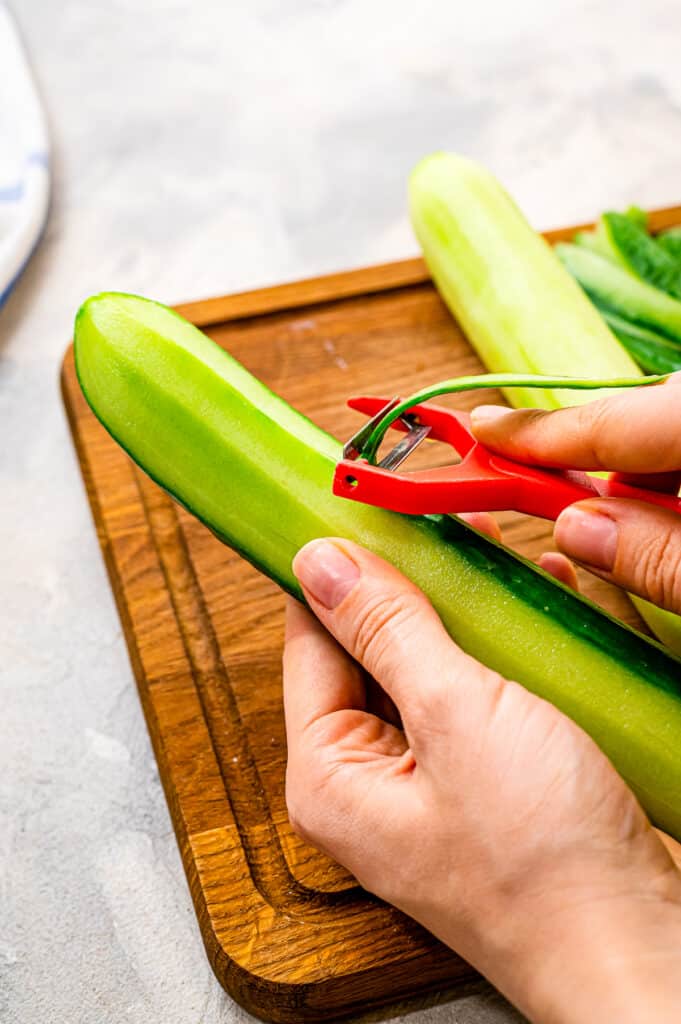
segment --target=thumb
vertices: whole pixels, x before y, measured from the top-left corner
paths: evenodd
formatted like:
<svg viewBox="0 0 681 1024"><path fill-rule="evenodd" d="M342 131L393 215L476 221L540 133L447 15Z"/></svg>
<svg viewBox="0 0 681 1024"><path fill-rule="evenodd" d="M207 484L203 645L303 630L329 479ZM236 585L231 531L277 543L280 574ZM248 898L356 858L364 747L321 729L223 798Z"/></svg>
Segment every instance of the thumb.
<svg viewBox="0 0 681 1024"><path fill-rule="evenodd" d="M681 517L678 513L639 502L615 498L589 500L576 503L564 510L556 522L554 535L557 546L566 554L600 576L670 611L681 612Z"/></svg>
<svg viewBox="0 0 681 1024"><path fill-rule="evenodd" d="M338 538L312 541L299 551L293 563L293 569L302 587L309 606L326 628L386 691L398 708L412 747L417 747L419 738L438 714L450 709L452 686L456 685L461 696L464 689L479 693L481 681L497 675L466 654L452 641L431 604L421 591L389 563L358 545Z"/></svg>

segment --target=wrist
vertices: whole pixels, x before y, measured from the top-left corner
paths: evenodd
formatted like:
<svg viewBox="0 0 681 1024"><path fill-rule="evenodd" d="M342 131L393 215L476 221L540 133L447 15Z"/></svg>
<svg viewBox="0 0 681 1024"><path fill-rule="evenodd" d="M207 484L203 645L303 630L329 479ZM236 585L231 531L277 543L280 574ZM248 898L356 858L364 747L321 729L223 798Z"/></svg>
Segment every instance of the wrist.
<svg viewBox="0 0 681 1024"><path fill-rule="evenodd" d="M659 1024L677 1021L681 1002L681 878L674 867L662 884L636 886L630 891L617 893L593 886L562 890L519 908L514 914L515 926L503 952L497 943L488 965L480 964L481 969L534 1023L545 1024L591 1024L595 1020L615 1020L620 1024L652 1020Z"/></svg>

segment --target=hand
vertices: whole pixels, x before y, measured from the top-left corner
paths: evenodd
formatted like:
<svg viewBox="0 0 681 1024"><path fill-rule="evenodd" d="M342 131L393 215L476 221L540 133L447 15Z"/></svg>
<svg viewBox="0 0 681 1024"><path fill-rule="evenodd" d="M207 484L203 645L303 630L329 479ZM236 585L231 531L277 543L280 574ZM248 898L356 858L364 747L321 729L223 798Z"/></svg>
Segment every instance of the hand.
<svg viewBox="0 0 681 1024"><path fill-rule="evenodd" d="M676 373L663 384L622 393L585 405L549 413L531 410L513 411L496 406L479 407L472 413L472 425L477 437L486 445L519 460L547 466L616 471L627 474L631 482L676 493L681 483L681 373ZM677 513L636 501L613 498L585 500L568 507L557 520L554 535L558 548L596 574L670 611L681 612L681 518Z"/></svg>
<svg viewBox="0 0 681 1024"><path fill-rule="evenodd" d="M288 747L287 800L294 830L350 869L364 887L406 911L473 963L532 1020L567 1024L598 1021L676 1021L681 999L681 875L629 790L594 743L557 709L477 663L452 642L425 596L388 564L349 541L315 541L300 551L293 565L312 613L290 600L283 674Z"/></svg>

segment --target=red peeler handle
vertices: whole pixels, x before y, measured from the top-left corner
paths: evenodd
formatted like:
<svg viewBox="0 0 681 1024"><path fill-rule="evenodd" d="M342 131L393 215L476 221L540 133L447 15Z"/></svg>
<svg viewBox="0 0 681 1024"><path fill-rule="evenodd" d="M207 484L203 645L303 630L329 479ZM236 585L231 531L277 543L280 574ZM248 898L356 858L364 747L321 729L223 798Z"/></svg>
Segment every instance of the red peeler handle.
<svg viewBox="0 0 681 1024"><path fill-rule="evenodd" d="M628 484L618 473L613 473L606 479L589 478L597 485L601 485L599 489L601 496L623 498L642 501L648 504L657 505L681 514L681 499L675 495L643 488Z"/></svg>
<svg viewBox="0 0 681 1024"><path fill-rule="evenodd" d="M597 497L613 497L634 499L681 513L681 500L676 496L627 484L616 473L605 479L578 471L545 469L516 462L494 453L478 442L471 431L468 414L436 406L415 406L410 412L431 429L430 437L450 444L463 458L459 464L405 473L392 472L370 464L363 460L344 459L337 464L333 484L334 494L404 513L423 514L512 510L553 520L569 505L580 500ZM386 406L386 399L363 397L350 400L348 405L372 416ZM404 425L397 422L392 425L399 430L405 430Z"/></svg>

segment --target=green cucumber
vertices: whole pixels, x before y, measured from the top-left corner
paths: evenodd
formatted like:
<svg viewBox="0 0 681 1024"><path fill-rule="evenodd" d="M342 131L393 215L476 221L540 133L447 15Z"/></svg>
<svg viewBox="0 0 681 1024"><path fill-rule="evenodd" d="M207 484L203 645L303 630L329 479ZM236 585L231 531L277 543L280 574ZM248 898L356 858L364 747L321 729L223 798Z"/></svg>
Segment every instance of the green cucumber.
<svg viewBox="0 0 681 1024"><path fill-rule="evenodd" d="M681 302L647 283L638 279L627 271L587 249L566 243L559 243L554 248L563 264L597 305L635 323L653 328L674 340L681 341Z"/></svg>
<svg viewBox="0 0 681 1024"><path fill-rule="evenodd" d="M612 259L641 280L676 298L681 297L681 265L639 224L626 215L613 212L609 212L602 215L599 221L597 235L605 252L609 253Z"/></svg>
<svg viewBox="0 0 681 1024"><path fill-rule="evenodd" d="M134 296L106 294L90 298L78 313L75 329L75 365L83 391L98 419L140 466L224 541L295 596L302 597L290 564L299 547L313 538L335 534L359 542L391 561L427 593L452 637L472 655L554 703L592 735L637 794L653 821L681 839L681 663L658 645L618 622L509 551L452 517L407 517L333 496L331 488L334 466L342 451L339 443L282 401L196 328L160 305Z"/></svg>
<svg viewBox="0 0 681 1024"><path fill-rule="evenodd" d="M648 373L665 374L681 370L681 344L673 341L651 330L632 323L603 308L601 313L615 335L640 366Z"/></svg>
<svg viewBox="0 0 681 1024"><path fill-rule="evenodd" d="M577 232L572 239L573 244L596 253L606 259L613 261L611 250L604 242L600 234L595 230Z"/></svg>

